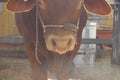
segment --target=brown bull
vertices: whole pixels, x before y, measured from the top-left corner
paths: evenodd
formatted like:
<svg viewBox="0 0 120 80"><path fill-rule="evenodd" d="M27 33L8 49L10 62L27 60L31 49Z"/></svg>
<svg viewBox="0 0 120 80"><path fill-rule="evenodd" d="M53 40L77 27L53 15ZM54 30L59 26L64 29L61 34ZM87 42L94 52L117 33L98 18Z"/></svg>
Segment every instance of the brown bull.
<svg viewBox="0 0 120 80"><path fill-rule="evenodd" d="M111 8L107 3L105 0L10 0L7 6L8 10L15 12L16 24L20 32L24 39L25 46L29 60L30 60L32 71L32 80L47 80L47 71L49 71L56 74L58 80L68 80L71 69L71 68L73 61L75 55L80 46L81 42L81 37L82 31L86 23L87 18L87 14L86 10L90 11L89 12L101 15L106 15L110 13L111 12Z"/></svg>

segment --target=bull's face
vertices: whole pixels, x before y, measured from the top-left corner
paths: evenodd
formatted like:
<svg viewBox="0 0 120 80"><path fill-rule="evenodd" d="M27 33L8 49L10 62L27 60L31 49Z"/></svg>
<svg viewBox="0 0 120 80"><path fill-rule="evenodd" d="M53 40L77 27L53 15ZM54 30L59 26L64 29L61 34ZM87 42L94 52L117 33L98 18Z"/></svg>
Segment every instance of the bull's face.
<svg viewBox="0 0 120 80"><path fill-rule="evenodd" d="M51 3L51 5L47 5L43 4L43 5L41 4L40 14L42 18L40 19L42 19L44 24L45 24L46 28L44 31L44 36L46 44L47 49L51 51L56 52L60 54L65 54L66 52L74 50L75 46L77 42L76 41L77 36L78 28L77 22L79 21L78 18L79 20L81 6L82 2L82 0L78 0L70 2L64 0L57 2L56 3L55 0L52 1L55 3ZM48 3L50 3L49 1ZM47 14L47 18L46 16ZM69 4L66 4L67 3ZM72 13L73 12L75 13Z"/></svg>
<svg viewBox="0 0 120 80"><path fill-rule="evenodd" d="M80 15L82 11L81 7L90 12L93 13L101 15L105 15L110 13L111 12L111 8L107 3L105 0L72 0L39 0L10 0L7 6L8 9L14 12L24 12L32 9L36 2L37 1L41 2L40 3L40 12L39 10L42 19L44 23L44 24L51 25L56 25L56 27L49 27L45 29L44 36L46 44L47 49L51 51L58 52L59 54L63 54L67 52L68 51L74 50L76 42L77 34L78 33L70 30L67 30L63 28L57 27L57 25L63 25L67 23L71 23L75 25L77 24L78 18L83 15ZM80 25L82 24L81 22ZM79 28L82 29L84 28Z"/></svg>

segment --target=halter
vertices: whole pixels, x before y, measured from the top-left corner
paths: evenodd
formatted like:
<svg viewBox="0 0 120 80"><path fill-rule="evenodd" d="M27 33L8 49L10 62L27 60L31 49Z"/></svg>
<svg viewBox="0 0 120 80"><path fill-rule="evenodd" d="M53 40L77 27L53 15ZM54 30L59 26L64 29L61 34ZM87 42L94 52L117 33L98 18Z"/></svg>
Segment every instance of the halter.
<svg viewBox="0 0 120 80"><path fill-rule="evenodd" d="M63 25L45 25L42 18L40 14L40 10L39 9L40 5L39 0L36 0L36 37L35 50L35 57L38 63L41 64L42 64L40 60L39 59L37 49L38 51L38 35L39 37L38 32L38 22L39 24L38 19L40 19L42 25L43 31L44 33L46 30L46 28L51 28L53 27L58 28L56 27L60 28L63 28L70 31L77 33L79 29L79 23L80 25L79 21L80 23L80 18L78 18L77 25L71 23L67 23ZM84 1L85 0L82 0L82 4ZM26 1L28 0L24 0ZM81 9L80 8L80 10L81 10Z"/></svg>

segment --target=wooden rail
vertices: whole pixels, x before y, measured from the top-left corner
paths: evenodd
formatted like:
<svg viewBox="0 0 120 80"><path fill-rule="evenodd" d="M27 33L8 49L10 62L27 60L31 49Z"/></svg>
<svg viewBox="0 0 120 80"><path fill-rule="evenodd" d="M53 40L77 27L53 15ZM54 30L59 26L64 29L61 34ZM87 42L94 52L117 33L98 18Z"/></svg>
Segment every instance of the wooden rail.
<svg viewBox="0 0 120 80"><path fill-rule="evenodd" d="M27 57L23 48L24 44L22 36L8 36L4 37L0 37L0 48L6 48L6 50L4 50L0 49L0 57L16 58L27 58ZM82 44L97 44L101 45L104 44L108 45L112 44L113 41L109 39L83 39L82 42ZM18 47L23 49L17 50L16 50L17 46ZM13 48L13 50L9 50L8 48Z"/></svg>
<svg viewBox="0 0 120 80"><path fill-rule="evenodd" d="M4 37L0 37L0 46L5 47L20 47L21 45L21 48L24 44L23 41L22 36L8 36Z"/></svg>
<svg viewBox="0 0 120 80"><path fill-rule="evenodd" d="M22 36L8 36L6 37L0 37L0 46L12 46L10 47L14 46L12 47L16 46L15 47L19 46L23 46L24 45ZM111 39L82 39L82 44L102 44L100 45L105 44L112 44L113 42L113 40Z"/></svg>

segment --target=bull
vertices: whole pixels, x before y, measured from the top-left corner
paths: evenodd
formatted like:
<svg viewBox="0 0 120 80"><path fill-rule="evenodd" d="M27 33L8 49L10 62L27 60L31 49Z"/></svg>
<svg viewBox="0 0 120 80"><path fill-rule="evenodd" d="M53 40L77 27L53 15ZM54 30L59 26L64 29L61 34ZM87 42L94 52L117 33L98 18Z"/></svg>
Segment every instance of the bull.
<svg viewBox="0 0 120 80"><path fill-rule="evenodd" d="M84 27L86 24L87 16L87 12L88 12L100 15L106 15L110 13L111 13L111 8L109 4L104 0L55 0L9 0L8 4L7 5L7 9L13 12L15 12L15 18L17 27L19 31L23 37L26 51L31 65L31 74L32 80L47 80L47 72L50 71L51 73L55 73L56 76L58 80L69 80L70 75L73 62L73 60L80 46L81 42L82 31Z"/></svg>

